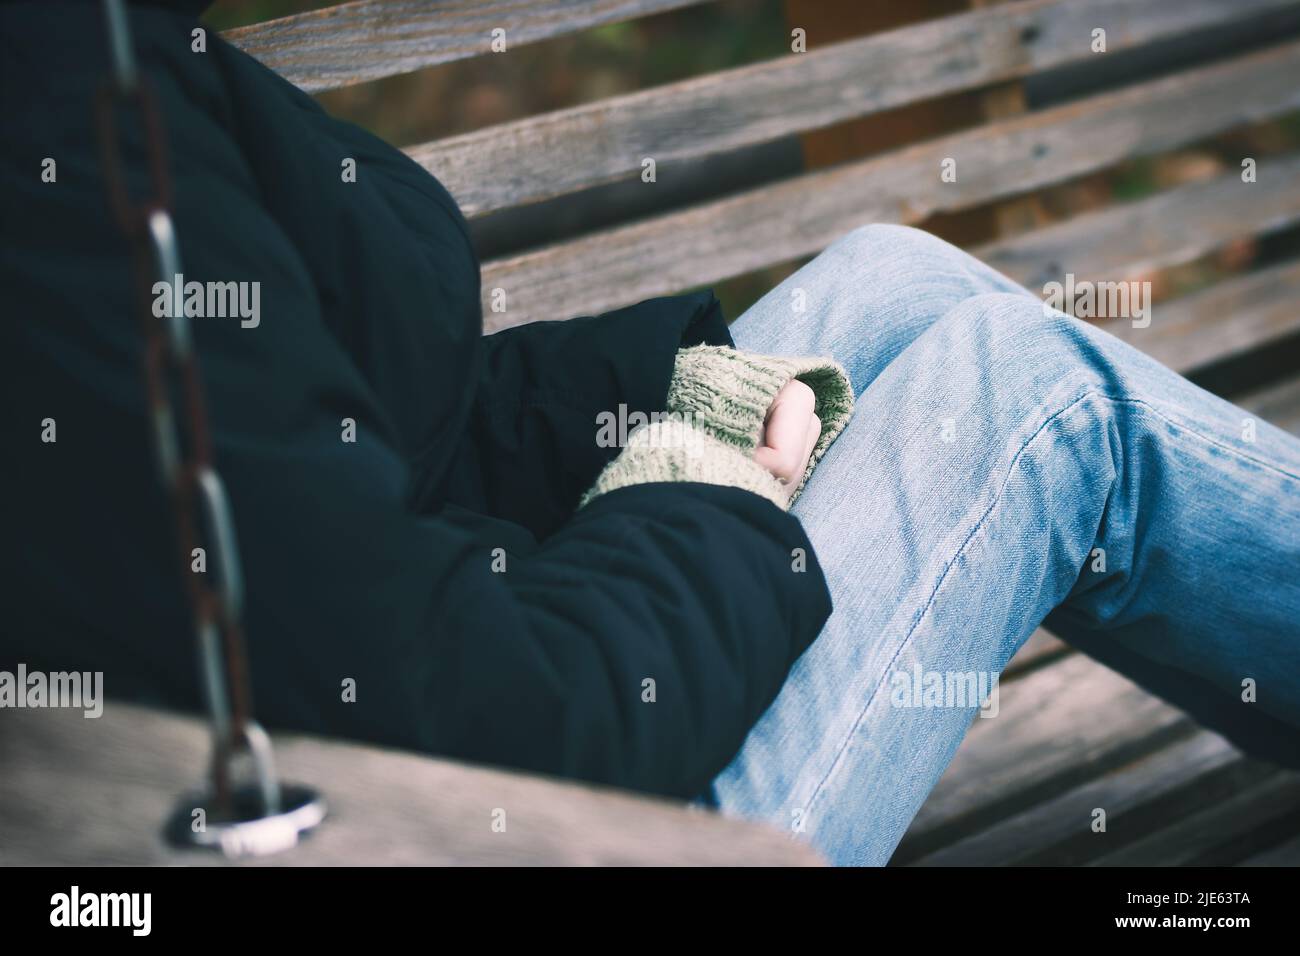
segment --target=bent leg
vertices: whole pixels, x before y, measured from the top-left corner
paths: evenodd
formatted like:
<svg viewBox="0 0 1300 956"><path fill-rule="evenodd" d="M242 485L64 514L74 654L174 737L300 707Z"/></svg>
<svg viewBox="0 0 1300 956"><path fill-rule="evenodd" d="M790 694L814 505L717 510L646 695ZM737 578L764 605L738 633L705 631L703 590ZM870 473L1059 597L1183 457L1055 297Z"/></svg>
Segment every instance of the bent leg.
<svg viewBox="0 0 1300 956"><path fill-rule="evenodd" d="M906 319L920 333L880 370L853 350L851 329L831 330L826 341L851 343L831 353L855 363L866 384L853 420L819 466L797 507L829 580L836 607L825 631L796 664L776 702L756 725L736 759L714 782L712 798L725 811L801 829L835 863L884 863L956 749L975 712L975 701L932 707L909 698L910 674L994 674L1054 608L1074 637L1116 649L1114 662L1157 689L1246 745L1280 759L1296 752L1300 717L1300 469L1300 442L1262 423L1252 443L1241 440L1244 414L1098 329L1053 313L1022 292L968 295L938 317ZM1242 680L1256 681L1258 701L1242 702ZM871 314L864 338L889 339ZM809 350L810 335L800 335L787 351ZM759 338L742 329L739 344L753 349Z"/></svg>
<svg viewBox="0 0 1300 956"><path fill-rule="evenodd" d="M833 356L846 368L857 395L922 332L959 303L975 295L998 292L1029 294L1020 286L963 251L921 230L897 225L877 224L859 228L843 237L764 296L732 324L731 333L739 347L764 354Z"/></svg>

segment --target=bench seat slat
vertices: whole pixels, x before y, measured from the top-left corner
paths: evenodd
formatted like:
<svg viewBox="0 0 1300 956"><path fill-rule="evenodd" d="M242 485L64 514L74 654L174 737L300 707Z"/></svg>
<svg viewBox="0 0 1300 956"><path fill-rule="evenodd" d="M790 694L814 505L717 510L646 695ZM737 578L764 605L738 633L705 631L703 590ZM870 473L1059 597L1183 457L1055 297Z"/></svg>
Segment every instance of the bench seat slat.
<svg viewBox="0 0 1300 956"><path fill-rule="evenodd" d="M913 866L1078 865L1139 839L1155 825L1168 820L1176 808L1184 812L1202 800L1220 799L1242 786L1242 775L1250 773L1241 754L1221 737L1208 731L1201 731L1009 817L914 862ZM1094 812L1098 807L1105 811L1106 831L1093 832Z"/></svg>
<svg viewBox="0 0 1300 956"><path fill-rule="evenodd" d="M276 734L276 762L284 779L319 786L332 813L318 831L296 849L255 861L269 865L692 865L806 865L820 862L812 850L774 828L732 820L665 801L346 742L296 735ZM84 719L79 710L6 710L0 730L0 864L164 865L220 863L217 855L169 848L160 837L161 826L181 794L202 779L210 744L206 726L196 719L109 700L100 719ZM494 809L505 810L505 832L492 830Z"/></svg>
<svg viewBox="0 0 1300 956"><path fill-rule="evenodd" d="M914 820L897 853L895 862L908 863L1043 799L1047 799L1189 732L1190 721L1182 712L1152 696L1118 674L1081 655L1073 654L1000 688L999 715L990 719L975 718L962 746Z"/></svg>
<svg viewBox="0 0 1300 956"><path fill-rule="evenodd" d="M1242 0L1230 5L1217 0L1189 0L1175 5L1163 0L1032 0L938 19L756 64L522 120L410 148L407 153L440 178L469 216L565 194L637 173L645 156L663 163L749 146L925 99L1028 74L1094 56L1087 41L1094 26L1107 27L1110 53L1259 13L1295 9L1294 0Z"/></svg>
<svg viewBox="0 0 1300 956"><path fill-rule="evenodd" d="M505 28L508 46L538 41L608 24L696 4L702 0L358 0L226 31L224 38L308 92L316 92L410 72L430 66L489 53L492 29Z"/></svg>
<svg viewBox="0 0 1300 956"><path fill-rule="evenodd" d="M1277 866L1300 867L1300 833L1283 842L1273 847L1259 852L1238 864L1242 866Z"/></svg>
<svg viewBox="0 0 1300 956"><path fill-rule="evenodd" d="M1093 860L1091 866L1222 866L1241 862L1243 858L1300 834L1300 774L1261 766L1255 769L1251 783L1225 798L1216 799L1214 794L1206 792L1206 806L1198 812L1183 815L1142 839Z"/></svg>
<svg viewBox="0 0 1300 956"><path fill-rule="evenodd" d="M708 283L814 253L859 224L876 221L914 223L935 212L957 210L1091 172L1128 158L1160 152L1244 123L1300 107L1300 43L1294 43L930 141L823 172L805 174L780 183L485 264L483 271L484 314L487 331L541 319L562 319ZM941 161L957 158L957 182L940 180ZM491 310L492 289L506 290L507 312Z"/></svg>
<svg viewBox="0 0 1300 956"><path fill-rule="evenodd" d="M1039 627L1011 659L1002 673L1001 680L1004 687L1008 680L1016 679L1022 676L1028 671L1056 658L1072 652L1070 646L1046 630Z"/></svg>

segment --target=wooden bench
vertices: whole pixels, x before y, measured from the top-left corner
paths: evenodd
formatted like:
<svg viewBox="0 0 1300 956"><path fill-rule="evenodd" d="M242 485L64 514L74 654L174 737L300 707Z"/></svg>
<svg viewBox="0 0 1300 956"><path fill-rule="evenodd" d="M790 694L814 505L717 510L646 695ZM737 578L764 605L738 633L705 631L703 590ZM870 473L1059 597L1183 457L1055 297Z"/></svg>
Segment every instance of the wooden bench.
<svg viewBox="0 0 1300 956"><path fill-rule="evenodd" d="M1112 330L1181 372L1205 374L1253 413L1300 434L1300 264L1294 230L1300 223L1300 152L1260 154L1253 184L1234 165L1126 202L1071 215L1053 212L1070 187L1140 158L1160 156L1300 108L1300 3L1295 0L968 0L906 4L909 23L836 40L810 29L805 51L411 146L406 151L448 185L474 226L542 204L579 206L613 183L638 183L644 159L656 160L662 208L537 247L502 249L483 264L487 330L598 311L806 259L855 226L877 221L919 224L960 237L977 255L1034 289L1071 271L1078 279L1121 280L1182 267L1254 238L1261 252L1249 268L1157 305L1150 329L1111 321ZM1000 718L976 723L898 851L895 863L1300 863L1300 777L1255 763L1169 706L1040 632L1019 654L1003 682ZM336 742L277 737L284 775L320 785L334 810L317 836L273 863L810 863L816 857L781 833L653 800ZM177 793L198 781L207 748L195 721L112 704L98 722L59 712L5 713L0 732L0 862L217 862L165 848L157 832ZM504 27L510 48L617 21L689 7L693 0L478 0L361 0L227 32L227 38L308 91L321 92L489 53L492 29ZM833 164L734 189L721 160L777 141L802 141L858 123L871 132L866 153L833 155ZM876 136L874 121L958 103L975 104L974 121L924 136ZM687 167L718 170L712 197L675 200L673 177ZM881 25L892 14L840 3L841 22ZM1239 393L1241 358L1275 377L1267 386ZM939 176L943 159L956 158L960 174L953 183ZM1089 828L1096 806L1108 810L1106 835ZM506 834L489 827L495 807L509 812ZM788 30L809 5L787 0ZM1093 29L1106 30L1106 53L1092 51ZM506 292L507 312L490 308L497 288Z"/></svg>

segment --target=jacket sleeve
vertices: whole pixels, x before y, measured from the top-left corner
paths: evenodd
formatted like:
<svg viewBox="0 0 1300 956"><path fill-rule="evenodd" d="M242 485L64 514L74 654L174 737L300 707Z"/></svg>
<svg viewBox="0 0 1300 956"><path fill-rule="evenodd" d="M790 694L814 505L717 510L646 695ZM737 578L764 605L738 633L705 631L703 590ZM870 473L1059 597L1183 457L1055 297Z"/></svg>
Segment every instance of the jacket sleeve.
<svg viewBox="0 0 1300 956"><path fill-rule="evenodd" d="M602 468L612 460L636 424L664 411L677 354L683 346L706 343L729 348L731 341L719 303L710 291L685 295L656 298L596 316L524 325L484 337L482 362L469 422L452 454L441 486L420 501L423 506L436 497L509 519L544 538L567 522Z"/></svg>
<svg viewBox="0 0 1300 956"><path fill-rule="evenodd" d="M139 57L157 81L175 173L175 217L188 280L261 283L257 323L212 316L192 324L216 461L231 501L245 581L245 625L256 714L266 723L683 796L696 796L728 761L830 609L825 585L799 523L759 497L739 489L685 484L644 485L606 493L543 539L516 523L413 497L420 474L468 431L480 355L472 261L416 173L401 185L379 173L378 146L340 144L306 107L289 107L285 85L217 42L207 57L193 58L174 19L151 7L134 16ZM6 323L0 358L14 395L13 421L58 420L60 441L11 470L13 561L5 569L11 592L0 655L53 669L104 670L107 692L201 707L192 632L166 495L152 462L129 258L94 177L67 176L56 190L24 186L10 191L28 229L3 263L12 312L42 320ZM52 29L54 12L33 38L11 46L6 69L43 76L50 93L4 121L29 156L55 141L89 168L94 144L89 125L47 102L89 102L95 79L92 31ZM358 182L340 182L340 160L361 159ZM140 156L138 133L127 133L123 152ZM13 183L33 182L14 163Z"/></svg>
<svg viewBox="0 0 1300 956"><path fill-rule="evenodd" d="M258 197L292 241L313 292L294 297L282 281L265 284L263 325L251 334L208 323L204 355L219 423L217 459L229 480L249 572L251 662L259 711L269 720L460 757L687 797L697 795L730 759L830 610L825 584L799 523L753 493L703 485L647 485L611 493L574 515L578 499L616 449L594 443L597 411L662 410L677 350L683 345L730 342L711 294L657 300L596 318L538 325L478 339L476 269L464 257L460 219L441 187L405 157L360 131L334 121L243 57L231 55L225 71L257 170ZM358 183L338 185L340 156L359 159ZM343 416L357 422L355 443L338 439ZM340 701L340 681L356 680L356 702ZM274 89L299 106L271 112ZM217 275L254 272L223 266ZM268 232L251 223L242 236Z"/></svg>
<svg viewBox="0 0 1300 956"><path fill-rule="evenodd" d="M458 571L457 594L474 596L445 611L459 665L438 670L432 724L441 732L435 748L469 757L687 798L699 795L736 752L748 730L774 698L791 664L820 628L831 608L825 585L799 524L763 499L739 489L697 484L627 487L600 498L532 555L508 560L507 570L494 573L485 549ZM447 696L451 688L475 690L451 708ZM807 570L792 556L808 554Z"/></svg>
<svg viewBox="0 0 1300 956"><path fill-rule="evenodd" d="M826 585L799 522L753 493L702 484L649 484L605 494L574 515L578 499L616 449L595 443L596 413L663 410L676 352L683 345L730 342L711 294L656 300L606 315L522 328L486 338L472 365L452 332L446 287L447 254L424 172L353 131L345 136L351 154L363 158L364 192L315 187L337 201L297 202L323 221L313 227L281 216L317 286L331 290L304 301L275 300L255 338L222 329L246 355L212 405L238 416L218 436L250 569L252 665L258 709L269 720L438 753L684 797L696 797L728 762L830 612ZM261 175L274 178L280 203L298 186L280 164ZM351 234L361 260L343 260L328 243ZM357 421L357 442L339 442L341 416ZM452 392L474 396L464 415L448 412ZM356 680L356 702L340 702L340 681ZM276 382L252 404L247 382Z"/></svg>
<svg viewBox="0 0 1300 956"><path fill-rule="evenodd" d="M264 399L242 422L223 421L216 453L230 484L249 581L248 627L256 704L267 722L682 797L697 796L737 751L747 730L772 701L794 660L819 631L831 609L826 585L798 521L755 494L735 488L688 483L638 485L601 495L540 544L514 525L447 508L433 514L413 513L405 500L406 462L361 418L356 443L340 443L336 414L352 400L336 389L330 407L291 400L272 416L295 424L290 434L272 432ZM341 683L355 680L356 701L341 700Z"/></svg>

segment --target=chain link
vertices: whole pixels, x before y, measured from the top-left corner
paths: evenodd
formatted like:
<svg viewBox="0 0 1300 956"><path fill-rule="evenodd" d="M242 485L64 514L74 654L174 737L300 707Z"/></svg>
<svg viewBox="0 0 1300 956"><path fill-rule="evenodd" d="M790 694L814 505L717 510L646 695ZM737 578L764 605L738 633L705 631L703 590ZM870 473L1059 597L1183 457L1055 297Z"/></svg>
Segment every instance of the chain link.
<svg viewBox="0 0 1300 956"><path fill-rule="evenodd" d="M231 805L231 761L246 752L254 764L257 787L266 815L280 812L280 792L268 737L252 719L247 665L241 629L243 583L234 528L223 482L213 465L207 417L189 323L175 285L182 273L177 239L171 214L172 193L164 133L155 92L136 64L124 0L103 0L112 70L95 101L96 118L110 208L130 244L138 313L144 338L144 374L159 477L171 499L177 531L178 555L193 615L199 660L213 733L212 788L220 804ZM150 192L136 200L129 192L116 120L118 109L133 108L143 125ZM154 316L152 288L160 280L174 293L166 319ZM206 560L204 573L192 571L195 550L202 546ZM173 391L181 398L180 420L172 401ZM209 583L208 565L216 572L216 587Z"/></svg>

